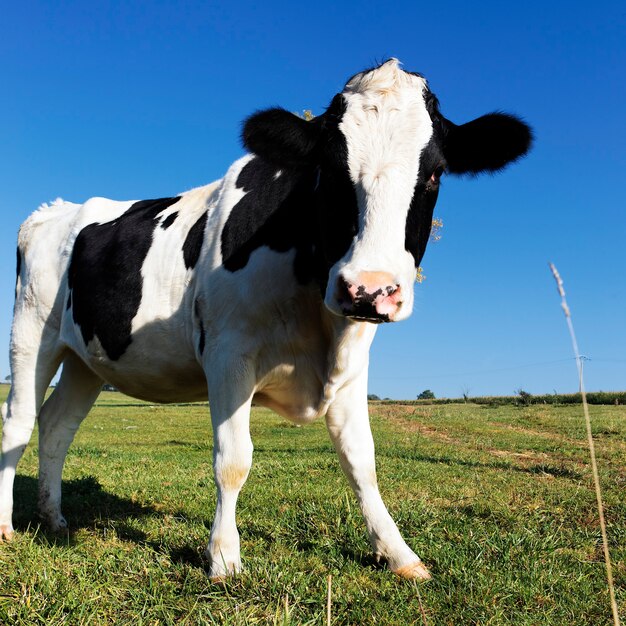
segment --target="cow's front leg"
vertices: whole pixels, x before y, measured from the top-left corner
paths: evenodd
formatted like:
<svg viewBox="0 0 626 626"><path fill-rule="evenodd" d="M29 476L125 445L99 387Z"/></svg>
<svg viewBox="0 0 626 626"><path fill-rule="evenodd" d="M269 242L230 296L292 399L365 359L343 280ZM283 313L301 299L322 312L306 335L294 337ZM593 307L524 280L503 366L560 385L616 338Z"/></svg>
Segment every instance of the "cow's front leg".
<svg viewBox="0 0 626 626"><path fill-rule="evenodd" d="M239 493L245 483L251 466L253 447L249 430L250 410L255 381L251 364L242 361L229 367L223 368L212 367L208 376L214 444L213 458L214 476L217 489L217 506L208 546L205 552L206 557L210 560L210 575L212 579L217 580L241 570L240 546L239 535L236 524L236 506Z"/></svg>
<svg viewBox="0 0 626 626"><path fill-rule="evenodd" d="M370 541L376 555L386 560L391 570L402 577L413 579L429 579L430 575L427 569L416 554L410 549L402 538L383 501L378 490L375 464L374 447L369 420L367 400L367 374L365 371L359 378L338 393L326 416L326 423L343 469L359 502L365 521Z"/></svg>

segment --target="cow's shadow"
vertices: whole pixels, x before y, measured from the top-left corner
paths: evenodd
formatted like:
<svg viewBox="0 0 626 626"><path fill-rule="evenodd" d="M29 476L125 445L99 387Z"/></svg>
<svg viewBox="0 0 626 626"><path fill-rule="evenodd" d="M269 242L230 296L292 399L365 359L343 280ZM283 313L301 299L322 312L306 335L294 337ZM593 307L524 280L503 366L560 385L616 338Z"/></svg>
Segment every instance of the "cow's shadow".
<svg viewBox="0 0 626 626"><path fill-rule="evenodd" d="M104 535L110 529L114 530L116 537L121 540L153 548L156 552L167 553L174 562L179 562L206 569L206 565L197 546L179 546L170 550L157 542L150 540L146 534L131 523L138 518L164 515L163 511L158 511L153 507L108 492L94 476L88 476L71 480L64 480L62 485L63 501L63 510L69 525L67 530L59 532L51 532L41 521L37 510L38 482L37 478L19 475L15 477L14 492L15 507L14 514L14 527L17 532L32 532L34 541L41 544L72 547L85 541L77 537L78 532L84 529L101 531Z"/></svg>
<svg viewBox="0 0 626 626"><path fill-rule="evenodd" d="M63 500L63 511L71 525L69 530L70 536L79 529L94 528L105 525L109 522L118 522L125 519L149 516L157 513L154 508L107 492L93 475L71 480L63 480L62 488ZM37 508L38 482L37 478L17 475L15 479L14 492L15 507L14 514L15 529L23 531L41 523ZM40 531L52 538L53 533L48 533L42 523Z"/></svg>

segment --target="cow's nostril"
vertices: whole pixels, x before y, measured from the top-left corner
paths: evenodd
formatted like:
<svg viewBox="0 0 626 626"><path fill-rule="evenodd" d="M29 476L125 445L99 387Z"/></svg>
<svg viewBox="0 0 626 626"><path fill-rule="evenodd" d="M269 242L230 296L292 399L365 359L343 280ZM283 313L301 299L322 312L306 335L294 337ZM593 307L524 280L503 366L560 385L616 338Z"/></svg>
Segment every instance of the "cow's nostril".
<svg viewBox="0 0 626 626"><path fill-rule="evenodd" d="M387 287L387 297L393 297L395 302L398 302L402 294L401 288L399 284L395 284L397 285Z"/></svg>

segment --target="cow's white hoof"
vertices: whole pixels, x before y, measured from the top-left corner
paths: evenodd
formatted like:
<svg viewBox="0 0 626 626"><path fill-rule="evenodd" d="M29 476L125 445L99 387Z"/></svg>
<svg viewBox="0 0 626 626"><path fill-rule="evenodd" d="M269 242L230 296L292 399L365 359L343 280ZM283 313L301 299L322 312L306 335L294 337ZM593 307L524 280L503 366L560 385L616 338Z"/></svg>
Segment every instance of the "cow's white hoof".
<svg viewBox="0 0 626 626"><path fill-rule="evenodd" d="M397 575L406 579L427 581L432 578L431 574L421 561L419 560L411 564L391 571Z"/></svg>
<svg viewBox="0 0 626 626"><path fill-rule="evenodd" d="M0 542L5 541L11 541L14 535L14 531L11 524L0 525Z"/></svg>
<svg viewBox="0 0 626 626"><path fill-rule="evenodd" d="M224 582L233 576L241 572L241 564L231 563L222 563L218 565L217 562L212 562L209 573L210 580L214 583L222 583Z"/></svg>
<svg viewBox="0 0 626 626"><path fill-rule="evenodd" d="M229 558L222 552L215 554L211 553L208 548L205 552L205 557L209 560L210 564L209 577L212 582L220 583L237 574L242 570L241 561L239 557L235 558Z"/></svg>
<svg viewBox="0 0 626 626"><path fill-rule="evenodd" d="M0 542L5 541L9 541L13 538L14 534L14 530L11 523L4 523L0 524Z"/></svg>

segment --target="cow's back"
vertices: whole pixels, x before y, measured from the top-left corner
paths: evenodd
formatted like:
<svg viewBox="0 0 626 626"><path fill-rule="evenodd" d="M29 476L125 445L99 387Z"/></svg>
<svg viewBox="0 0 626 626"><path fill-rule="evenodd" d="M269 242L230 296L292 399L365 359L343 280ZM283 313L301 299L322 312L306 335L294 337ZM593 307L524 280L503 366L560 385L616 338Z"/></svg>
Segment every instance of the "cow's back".
<svg viewBox="0 0 626 626"><path fill-rule="evenodd" d="M59 342L73 351L104 379L136 396L165 401L206 397L206 384L193 347L193 328L191 308L193 274L203 245L208 208L219 187L219 182L173 197L154 200L118 202L95 197L80 205L58 200L37 210L22 224L18 244L19 274L16 293L16 309L35 306L48 325L58 329Z"/></svg>

